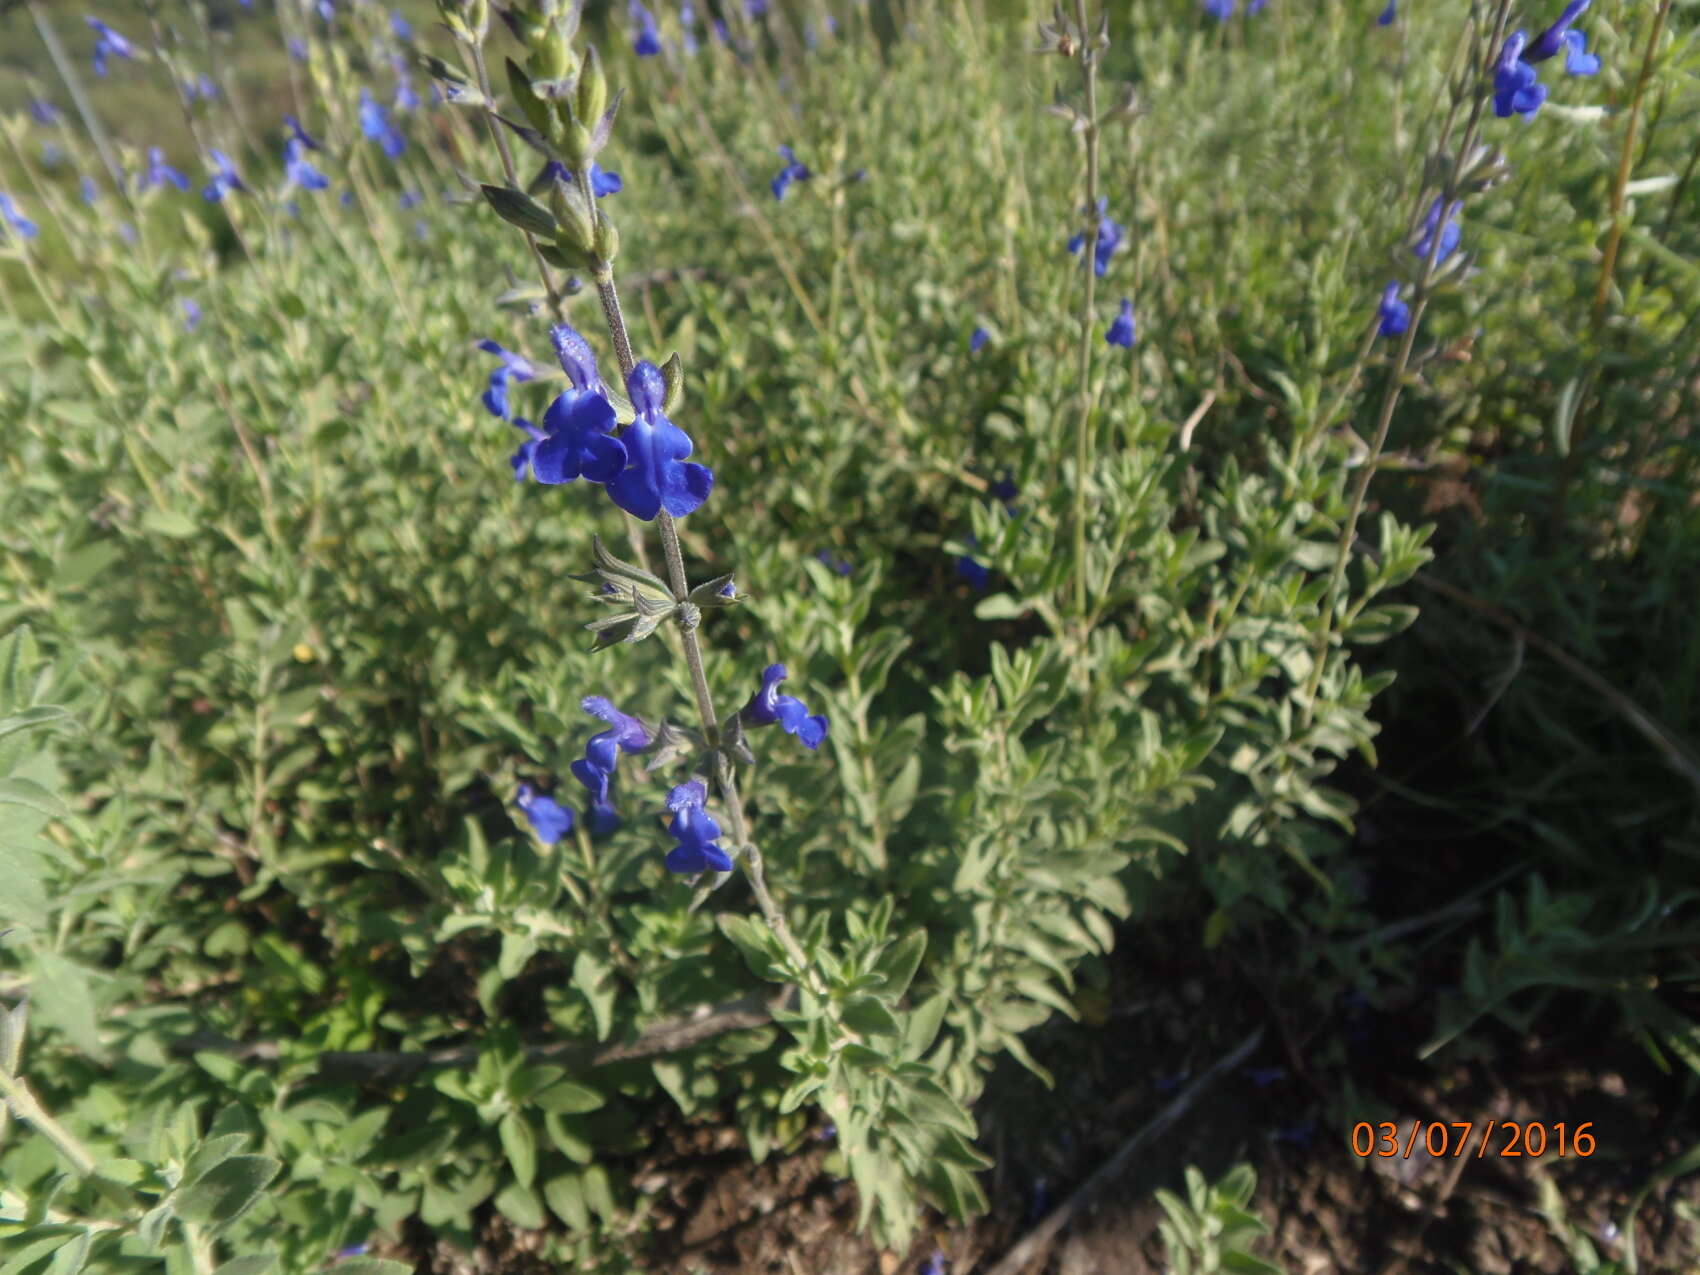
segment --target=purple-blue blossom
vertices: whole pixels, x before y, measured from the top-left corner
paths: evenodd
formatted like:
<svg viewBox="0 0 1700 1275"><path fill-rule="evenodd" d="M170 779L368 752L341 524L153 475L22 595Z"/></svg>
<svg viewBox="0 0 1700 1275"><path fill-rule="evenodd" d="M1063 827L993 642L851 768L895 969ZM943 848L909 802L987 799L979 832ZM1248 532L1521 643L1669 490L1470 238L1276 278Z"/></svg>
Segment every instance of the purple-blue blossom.
<svg viewBox="0 0 1700 1275"><path fill-rule="evenodd" d="M1385 287L1379 309L1379 317L1378 336L1389 337L1401 334L1408 329L1410 318L1409 307L1400 297L1401 285L1396 281L1392 281Z"/></svg>
<svg viewBox="0 0 1700 1275"><path fill-rule="evenodd" d="M770 183L770 187L776 200L783 200L786 191L792 182L808 180L812 175L809 169L798 160L791 146L783 145L778 148L779 155L787 161L786 166Z"/></svg>
<svg viewBox="0 0 1700 1275"><path fill-rule="evenodd" d="M29 110L32 117L36 122L45 125L51 125L57 123L60 118L60 114L56 107L48 100L40 98L30 100Z"/></svg>
<svg viewBox="0 0 1700 1275"><path fill-rule="evenodd" d="M501 360L501 365L490 374L487 388L481 396L481 402L491 414L503 420L512 420L512 410L508 395L509 384L514 381L524 382L536 379L539 370L522 355L509 351L493 340L486 338L476 342L476 348L496 356Z"/></svg>
<svg viewBox="0 0 1700 1275"><path fill-rule="evenodd" d="M1105 340L1109 344L1131 349L1136 340L1136 327L1131 299L1122 299L1119 313L1106 332Z"/></svg>
<svg viewBox="0 0 1700 1275"><path fill-rule="evenodd" d="M536 794L529 784L521 784L518 789L516 801L544 845L553 845L562 839L573 828L573 816L571 811L547 796Z"/></svg>
<svg viewBox="0 0 1700 1275"><path fill-rule="evenodd" d="M135 46L119 33L97 18L90 16L85 21L96 34L96 42L92 57L94 72L103 78L107 74L109 57L114 56L129 60L134 59L136 52Z"/></svg>
<svg viewBox="0 0 1700 1275"><path fill-rule="evenodd" d="M306 157L305 151L310 148L301 137L292 136L285 142L283 154L286 180L283 188L286 192L296 186L311 190L322 190L328 187L328 179L316 169Z"/></svg>
<svg viewBox="0 0 1700 1275"><path fill-rule="evenodd" d="M1455 200L1448 212L1444 226L1440 229L1440 244L1435 260L1436 267L1444 262L1459 245L1461 233L1456 221L1462 209L1462 200ZM1416 244L1412 245L1412 253L1422 259L1426 259L1433 246L1433 239L1441 217L1442 198L1436 197L1426 215L1423 234Z"/></svg>
<svg viewBox="0 0 1700 1275"><path fill-rule="evenodd" d="M210 158L214 171L212 178L203 190L203 197L210 202L220 202L228 194L234 191L246 192L246 188L236 171L233 162L224 152L213 148L210 152Z"/></svg>
<svg viewBox="0 0 1700 1275"><path fill-rule="evenodd" d="M1094 254L1094 272L1099 277L1103 277L1107 270L1110 258L1122 241L1126 229L1107 215L1107 197L1101 195L1097 202L1098 228ZM1085 234L1077 233L1067 243L1069 254L1078 254L1085 245Z"/></svg>
<svg viewBox="0 0 1700 1275"><path fill-rule="evenodd" d="M777 686L788 677L785 664L777 663L766 667L761 674L761 686L740 712L741 721L752 727L779 723L784 731L795 736L810 750L816 750L827 735L829 727L828 718L823 715L809 715L806 706L795 697L777 692Z"/></svg>
<svg viewBox="0 0 1700 1275"><path fill-rule="evenodd" d="M653 741L654 733L640 718L622 713L605 696L589 696L580 701L583 710L607 723L609 728L592 736L586 745L585 758L600 770L610 774L614 769L619 750L634 754L643 752Z"/></svg>
<svg viewBox="0 0 1700 1275"><path fill-rule="evenodd" d="M552 328L552 339L571 386L552 401L543 418L544 437L532 454L532 469L539 482L556 486L582 477L591 482L606 483L620 473L628 459L627 447L612 433L618 420L598 374L593 352L580 334L565 324Z"/></svg>
<svg viewBox="0 0 1700 1275"><path fill-rule="evenodd" d="M362 87L360 94L359 116L363 134L368 139L377 141L388 157L397 158L404 152L406 144L405 139L398 129L388 120L383 108L372 96L369 90Z"/></svg>
<svg viewBox="0 0 1700 1275"><path fill-rule="evenodd" d="M660 370L648 361L640 361L627 379L627 389L636 417L619 438L625 452L625 467L605 484L614 504L644 521L653 521L663 509L674 518L688 515L704 504L713 487L713 472L707 467L684 459L692 454L693 444L686 432L671 422L664 413L665 382Z"/></svg>
<svg viewBox="0 0 1700 1275"><path fill-rule="evenodd" d="M623 181L619 173L602 169L593 160L591 168L591 185L593 194L597 199L619 192L623 189ZM545 170L549 180L559 180L572 185L577 183L576 174L559 161L549 161Z"/></svg>
<svg viewBox="0 0 1700 1275"><path fill-rule="evenodd" d="M989 332L982 326L977 326L972 332L970 340L970 352L975 355L986 345L990 338Z"/></svg>
<svg viewBox="0 0 1700 1275"><path fill-rule="evenodd" d="M1397 19L1397 0L1387 0L1386 6L1377 19L1377 24L1385 27L1390 25Z"/></svg>
<svg viewBox="0 0 1700 1275"><path fill-rule="evenodd" d="M529 467L533 464L535 450L538 444L545 436L544 432L529 421L523 418L516 418L511 422L527 434L527 438L512 455L510 459L516 481L524 481Z"/></svg>
<svg viewBox="0 0 1700 1275"><path fill-rule="evenodd" d="M661 46L659 33L654 16L639 0L629 0L628 15L631 21L639 27L633 41L633 49L638 57L649 57L661 53Z"/></svg>
<svg viewBox="0 0 1700 1275"><path fill-rule="evenodd" d="M181 304L184 314L184 327L187 332L193 332L200 323L202 316L201 307L192 299L183 297Z"/></svg>
<svg viewBox="0 0 1700 1275"><path fill-rule="evenodd" d="M170 184L185 192L189 186L189 180L184 174L170 165L166 160L162 149L158 147L150 147L148 153L148 166L141 175L139 181L139 189L146 190L159 185Z"/></svg>
<svg viewBox="0 0 1700 1275"><path fill-rule="evenodd" d="M679 844L666 855L665 866L669 871L682 875L694 875L706 871L729 872L734 868L733 860L715 842L721 834L720 825L705 811L706 785L699 779L694 779L669 791L667 807L675 813L669 830Z"/></svg>
<svg viewBox="0 0 1700 1275"><path fill-rule="evenodd" d="M1570 29L1572 24L1588 7L1590 0L1570 0L1553 23L1530 41L1525 30L1519 29L1507 38L1494 68L1494 112L1501 119L1516 113L1532 120L1548 96L1548 88L1538 81L1535 65L1554 57L1562 48L1566 53L1565 72L1572 75L1585 76L1596 74L1600 66L1598 56L1586 53L1586 35Z"/></svg>
<svg viewBox="0 0 1700 1275"><path fill-rule="evenodd" d="M21 212L9 194L0 193L0 222L23 239L33 239L39 236L39 229L36 223ZM0 238L4 237L4 233L0 233Z"/></svg>

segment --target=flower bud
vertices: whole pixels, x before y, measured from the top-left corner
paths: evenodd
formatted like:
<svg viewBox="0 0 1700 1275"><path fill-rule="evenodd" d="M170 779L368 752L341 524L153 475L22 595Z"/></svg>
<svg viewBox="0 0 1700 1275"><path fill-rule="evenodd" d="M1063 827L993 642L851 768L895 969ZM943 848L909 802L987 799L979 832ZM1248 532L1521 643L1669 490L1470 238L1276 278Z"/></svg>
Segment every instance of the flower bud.
<svg viewBox="0 0 1700 1275"><path fill-rule="evenodd" d="M608 96L607 80L600 57L595 47L591 46L586 51L582 70L578 81L575 107L577 119L592 127L606 108Z"/></svg>
<svg viewBox="0 0 1700 1275"><path fill-rule="evenodd" d="M663 409L664 414L670 414L675 410L682 398L684 369L680 356L674 351L661 368L665 386Z"/></svg>
<svg viewBox="0 0 1700 1275"><path fill-rule="evenodd" d="M619 234L613 221L602 210L597 210L595 233L592 245L593 256L602 263L611 263L617 255L619 246Z"/></svg>
<svg viewBox="0 0 1700 1275"><path fill-rule="evenodd" d="M542 29L539 38L529 43L531 54L527 65L535 79L558 80L571 76L575 70L575 59L566 22L556 19Z"/></svg>
<svg viewBox="0 0 1700 1275"><path fill-rule="evenodd" d="M593 213L582 192L576 185L558 179L553 182L550 197L550 206L559 227L556 240L568 257L591 253L596 231Z"/></svg>
<svg viewBox="0 0 1700 1275"><path fill-rule="evenodd" d="M597 152L592 131L573 116L570 106L564 102L557 106L556 121L560 128L561 138L558 144L568 164L576 171L587 171Z"/></svg>

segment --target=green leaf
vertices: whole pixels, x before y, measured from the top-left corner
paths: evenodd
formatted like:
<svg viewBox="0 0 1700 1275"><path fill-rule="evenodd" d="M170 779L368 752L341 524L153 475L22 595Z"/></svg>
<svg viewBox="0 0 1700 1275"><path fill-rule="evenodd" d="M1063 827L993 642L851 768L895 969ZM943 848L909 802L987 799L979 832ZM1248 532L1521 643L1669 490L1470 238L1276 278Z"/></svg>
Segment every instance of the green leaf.
<svg viewBox="0 0 1700 1275"><path fill-rule="evenodd" d="M500 1140L520 1187L529 1188L535 1177L537 1161L536 1135L530 1124L518 1112L510 1111L502 1117L498 1129Z"/></svg>
<svg viewBox="0 0 1700 1275"><path fill-rule="evenodd" d="M852 1031L869 1036L898 1036L901 1032L901 1026L891 1012L878 998L871 996L856 996L848 999L844 1004L841 1011L844 1024Z"/></svg>
<svg viewBox="0 0 1700 1275"><path fill-rule="evenodd" d="M977 1129L971 1114L965 1110L937 1080L927 1078L912 1083L901 1091L901 1105L916 1119L925 1123L944 1126L971 1140L976 1135Z"/></svg>
<svg viewBox="0 0 1700 1275"><path fill-rule="evenodd" d="M504 220L542 239L553 238L556 232L556 222L550 212L520 190L482 183L481 190L488 203Z"/></svg>
<svg viewBox="0 0 1700 1275"><path fill-rule="evenodd" d="M494 1200L496 1207L517 1226L526 1230L541 1230L547 1221L542 1203L538 1196L529 1186L510 1181L497 1193Z"/></svg>
<svg viewBox="0 0 1700 1275"><path fill-rule="evenodd" d="M721 913L716 916L717 923L722 932L742 953L751 971L759 978L774 982L788 981L783 953L778 941L765 926L748 918L729 913Z"/></svg>
<svg viewBox="0 0 1700 1275"><path fill-rule="evenodd" d="M171 1203L178 1215L190 1221L220 1226L231 1222L252 1206L266 1187L276 1178L282 1167L280 1161L264 1155L240 1155L223 1160L195 1182L174 1192Z"/></svg>
<svg viewBox="0 0 1700 1275"><path fill-rule="evenodd" d="M881 955L874 968L885 980L880 992L894 1003L905 994L918 968L927 947L928 937L925 929L918 929L888 948Z"/></svg>
<svg viewBox="0 0 1700 1275"><path fill-rule="evenodd" d="M598 1041L606 1041L612 1029L613 1013L619 987L613 976L613 968L610 961L588 949L582 949L575 959L573 971L573 985L585 996L596 1022Z"/></svg>
<svg viewBox="0 0 1700 1275"><path fill-rule="evenodd" d="M170 539L188 539L196 535L200 529L194 520L180 512L153 507L142 516L141 525L145 530Z"/></svg>
<svg viewBox="0 0 1700 1275"><path fill-rule="evenodd" d="M358 1256L338 1261L334 1268L339 1275L413 1275L413 1268L404 1262L367 1256Z"/></svg>
<svg viewBox="0 0 1700 1275"><path fill-rule="evenodd" d="M271 1250L260 1253L234 1258L217 1267L212 1275L266 1275L277 1263L277 1254Z"/></svg>
<svg viewBox="0 0 1700 1275"><path fill-rule="evenodd" d="M598 1109L604 1105L605 1098L594 1090L567 1080L557 1082L536 1095L532 1100L532 1104L545 1111L563 1115L580 1114Z"/></svg>
<svg viewBox="0 0 1700 1275"><path fill-rule="evenodd" d="M551 1210L573 1231L580 1232L590 1230L591 1218L580 1176L576 1173L565 1173L549 1180L543 1185L543 1195Z"/></svg>
<svg viewBox="0 0 1700 1275"><path fill-rule="evenodd" d="M948 995L941 991L933 995L909 1013L904 1029L904 1056L908 1058L918 1058L930 1049L941 1027L949 1001Z"/></svg>

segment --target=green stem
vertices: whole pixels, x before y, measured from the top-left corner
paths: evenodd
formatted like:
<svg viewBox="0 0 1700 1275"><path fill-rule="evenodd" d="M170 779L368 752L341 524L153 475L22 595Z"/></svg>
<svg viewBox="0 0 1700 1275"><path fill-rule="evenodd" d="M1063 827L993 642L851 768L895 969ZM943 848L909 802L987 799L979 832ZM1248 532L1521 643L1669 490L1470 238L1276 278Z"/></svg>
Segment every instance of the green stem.
<svg viewBox="0 0 1700 1275"><path fill-rule="evenodd" d="M1085 282L1079 347L1080 415L1076 425L1073 512L1074 612L1081 629L1076 637L1083 651L1086 635L1084 628L1086 612L1086 505L1088 474L1090 470L1090 425L1094 404L1091 378L1096 274L1096 246L1102 218L1097 205L1099 177L1099 134L1096 79L1097 53L1088 23L1086 0L1076 0L1075 13L1082 40L1080 59L1085 91L1087 122L1083 135L1087 164L1087 205L1090 217L1082 253ZM1075 664L1086 676L1087 662L1079 659Z"/></svg>
<svg viewBox="0 0 1700 1275"><path fill-rule="evenodd" d="M1426 255L1414 285L1409 321L1389 371L1370 452L1354 476L1346 521L1340 536L1324 599L1310 670L1300 697L1300 728L1308 728L1313 719L1316 699L1333 633L1334 612L1369 486L1383 451L1428 297L1449 214L1465 161L1472 152L1486 100L1481 92L1473 91L1470 114L1448 176L1439 192L1439 212ZM1500 0L1487 49L1497 50L1508 19L1511 0ZM1420 191L1411 225L1422 219L1427 191ZM1455 100L1447 121L1449 129L1459 103Z"/></svg>
<svg viewBox="0 0 1700 1275"><path fill-rule="evenodd" d="M744 872L763 917L813 991L819 991L819 981L767 887L760 852L751 839L733 768L720 744L719 722L708 686L696 628L679 625L680 643L691 678L704 735L714 753L714 778L726 808ZM610 263L601 262L594 276L604 315L624 379L633 371L635 361ZM677 600L684 601L689 591L675 520L666 510L660 510L656 519L662 538L668 582ZM587 165L576 176L587 201L593 199Z"/></svg>

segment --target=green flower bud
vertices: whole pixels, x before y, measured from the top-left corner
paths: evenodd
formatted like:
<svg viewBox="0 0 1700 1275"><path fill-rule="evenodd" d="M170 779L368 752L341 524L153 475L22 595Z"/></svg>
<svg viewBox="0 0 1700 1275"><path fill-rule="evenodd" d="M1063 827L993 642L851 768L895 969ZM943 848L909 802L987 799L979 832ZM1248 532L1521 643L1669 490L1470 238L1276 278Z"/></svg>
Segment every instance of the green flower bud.
<svg viewBox="0 0 1700 1275"><path fill-rule="evenodd" d="M593 127L606 108L608 96L607 80L600 57L595 47L591 46L586 51L583 67L578 81L575 107L577 119Z"/></svg>
<svg viewBox="0 0 1700 1275"><path fill-rule="evenodd" d="M576 70L576 59L572 49L566 22L556 19L543 28L538 39L528 42L531 53L527 66L535 79L558 80L572 76Z"/></svg>
<svg viewBox="0 0 1700 1275"><path fill-rule="evenodd" d="M678 406L682 398L684 369L680 356L674 351L661 368L665 386L665 391L663 408L664 413L671 415Z"/></svg>
<svg viewBox="0 0 1700 1275"><path fill-rule="evenodd" d="M557 243L568 256L588 254L592 251L596 233L595 215L577 185L558 180L553 181L550 197L550 206L559 228L556 237Z"/></svg>
<svg viewBox="0 0 1700 1275"><path fill-rule="evenodd" d="M619 236L617 228L611 219L601 209L597 210L595 232L592 244L592 251L595 258L604 263L611 263L617 255L619 246Z"/></svg>

